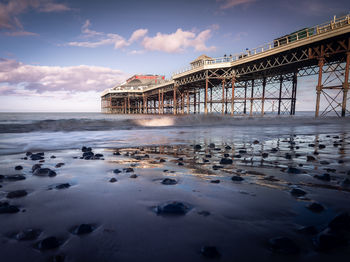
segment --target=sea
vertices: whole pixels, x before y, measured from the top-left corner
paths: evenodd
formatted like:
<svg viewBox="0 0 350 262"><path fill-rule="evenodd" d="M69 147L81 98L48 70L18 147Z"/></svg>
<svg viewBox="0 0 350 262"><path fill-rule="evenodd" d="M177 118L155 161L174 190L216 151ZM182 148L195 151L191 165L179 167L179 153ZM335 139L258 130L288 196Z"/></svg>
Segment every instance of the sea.
<svg viewBox="0 0 350 262"><path fill-rule="evenodd" d="M335 116L315 118L312 111L302 111L293 116L287 115L271 115L250 117L244 116L234 116L217 114L205 115L196 114L188 115L125 115L94 113L0 113L0 155L15 154L30 151L44 151L74 149L89 146L95 148L118 148L157 145L176 145L207 142L224 143L256 139L261 140L266 140L299 135L316 137L323 134L332 135L341 135L345 137L350 133L350 122L348 117L340 118Z"/></svg>

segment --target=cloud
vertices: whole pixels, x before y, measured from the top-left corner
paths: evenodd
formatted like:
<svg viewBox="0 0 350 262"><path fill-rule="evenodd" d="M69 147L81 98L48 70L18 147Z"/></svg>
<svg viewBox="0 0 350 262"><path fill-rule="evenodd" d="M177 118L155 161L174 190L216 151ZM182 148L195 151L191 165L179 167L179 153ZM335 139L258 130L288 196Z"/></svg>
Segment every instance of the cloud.
<svg viewBox="0 0 350 262"><path fill-rule="evenodd" d="M161 51L169 53L178 53L183 51L189 47L193 47L195 51L213 51L217 48L213 46L207 47L206 42L211 36L213 31L218 29L220 27L215 24L209 28L197 34L191 31L185 31L180 28L174 33L168 34L163 34L159 32L153 37L147 36L148 32L148 29L138 29L133 32L128 40L124 37L114 33L108 33L98 32L90 29L91 24L89 20L86 20L82 27L82 37L89 40L81 41L75 41L67 43L70 46L83 47L90 48L94 48L102 46L113 45L115 49L121 49L127 47L136 42L140 42L144 50L137 50L129 51L129 54L142 54L145 50L154 51Z"/></svg>
<svg viewBox="0 0 350 262"><path fill-rule="evenodd" d="M23 91L32 91L32 93L41 94L45 92L52 92L65 91L71 93L92 91L99 92L105 89L113 86L124 81L129 75L121 71L104 67L90 66L85 65L65 67L53 66L47 66L29 65L13 60L0 58L0 84L1 88L0 93L23 93Z"/></svg>
<svg viewBox="0 0 350 262"><path fill-rule="evenodd" d="M90 20L86 20L82 27L82 37L90 39L93 38L93 40L81 41L77 41L69 42L68 45L71 46L81 47L94 48L107 45L113 45L115 49L118 49L126 47L140 38L147 34L148 30L146 29L139 29L133 32L129 40L127 40L123 37L117 34L111 33L106 34L106 33L95 31L90 29L91 24Z"/></svg>
<svg viewBox="0 0 350 262"><path fill-rule="evenodd" d="M144 37L148 32L148 29L139 29L135 31L134 31L129 40L129 42L133 42L139 40L139 39Z"/></svg>
<svg viewBox="0 0 350 262"><path fill-rule="evenodd" d="M167 34L163 34L159 32L153 37L145 37L142 42L143 47L147 50L156 51L161 51L169 53L177 53L182 52L189 47L193 47L197 51L215 51L215 46L207 47L206 42L211 36L212 29L208 29L201 32L197 35L193 32L189 31L183 31L180 27L175 33Z"/></svg>
<svg viewBox="0 0 350 262"><path fill-rule="evenodd" d="M224 9L229 9L237 6L250 4L251 3L258 1L259 0L218 0L216 1L221 3L219 8L223 10Z"/></svg>
<svg viewBox="0 0 350 262"><path fill-rule="evenodd" d="M56 12L67 11L71 10L67 5L55 3L54 0L10 0L5 3L0 3L0 30L7 32L7 35L16 36L33 35L34 33L24 31L23 27L19 19L19 15L28 12L26 11L34 10L38 12L45 12L47 13L52 12Z"/></svg>

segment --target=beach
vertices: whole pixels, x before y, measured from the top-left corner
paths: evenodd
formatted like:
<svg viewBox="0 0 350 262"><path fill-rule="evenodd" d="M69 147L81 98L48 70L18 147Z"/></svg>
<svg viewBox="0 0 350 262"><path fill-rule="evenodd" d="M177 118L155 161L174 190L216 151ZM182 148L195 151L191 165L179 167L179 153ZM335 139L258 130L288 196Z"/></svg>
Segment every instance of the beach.
<svg viewBox="0 0 350 262"><path fill-rule="evenodd" d="M83 114L29 114L9 113L0 115L0 247L4 261L239 261L327 261L333 258L343 262L349 255L350 205L350 124L347 118L315 118L306 113L295 116L235 117L217 115L161 116Z"/></svg>

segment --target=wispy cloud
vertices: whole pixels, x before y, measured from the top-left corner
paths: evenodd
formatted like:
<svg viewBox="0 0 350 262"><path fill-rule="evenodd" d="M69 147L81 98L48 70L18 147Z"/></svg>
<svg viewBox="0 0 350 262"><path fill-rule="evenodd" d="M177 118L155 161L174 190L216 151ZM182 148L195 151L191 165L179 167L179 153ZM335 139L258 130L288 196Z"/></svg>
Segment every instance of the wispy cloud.
<svg viewBox="0 0 350 262"><path fill-rule="evenodd" d="M259 0L217 0L218 3L220 3L219 7L221 10L228 9L238 6L245 5L258 1Z"/></svg>
<svg viewBox="0 0 350 262"><path fill-rule="evenodd" d="M24 30L23 26L20 21L19 16L27 11L34 10L38 12L47 12L45 13L54 12L59 12L72 10L67 5L59 3L55 3L54 0L10 0L4 3L0 3L0 30L5 32L8 36L20 36L37 35L34 33L28 32Z"/></svg>
<svg viewBox="0 0 350 262"><path fill-rule="evenodd" d="M90 40L82 41L77 41L69 42L68 45L73 46L81 47L94 48L107 45L113 45L115 49L118 49L126 47L143 37L149 31L146 29L139 29L133 32L129 40L117 34L111 33L105 34L107 33L95 31L90 29L91 25L90 20L86 20L82 27L82 37Z"/></svg>
<svg viewBox="0 0 350 262"><path fill-rule="evenodd" d="M22 92L24 90L30 91L34 93L65 91L71 93L93 91L101 91L124 81L129 75L121 71L104 67L90 66L85 65L65 67L53 66L28 65L11 59L0 59L0 84L1 86L0 93L5 94Z"/></svg>
<svg viewBox="0 0 350 262"><path fill-rule="evenodd" d="M102 46L113 45L115 49L121 49L129 46L134 43L139 42L144 49L145 50L137 50L129 51L129 54L140 54L145 52L143 51L160 51L170 53L177 53L182 52L191 46L196 51L214 51L216 46L207 46L206 43L209 38L211 38L213 31L218 29L218 25L212 25L210 29L203 30L197 34L193 31L186 31L179 28L175 33L165 34L159 32L153 37L147 35L148 33L148 29L138 29L134 31L128 39L118 34L112 33L106 33L95 31L90 29L91 24L89 20L87 20L82 27L82 33L81 37L89 40L68 42L68 45L72 46L94 48Z"/></svg>

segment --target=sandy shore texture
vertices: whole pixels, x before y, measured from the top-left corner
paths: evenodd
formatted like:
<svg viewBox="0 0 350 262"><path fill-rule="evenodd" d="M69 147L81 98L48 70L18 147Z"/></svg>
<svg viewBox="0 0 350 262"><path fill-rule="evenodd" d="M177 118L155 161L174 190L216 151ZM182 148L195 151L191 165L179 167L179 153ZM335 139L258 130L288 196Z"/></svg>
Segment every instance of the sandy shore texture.
<svg viewBox="0 0 350 262"><path fill-rule="evenodd" d="M35 152L0 156L0 260L4 262L24 261L217 261L346 261L350 256L349 246L350 218L350 180L349 135L332 133L318 136L308 135L293 135L262 140L213 143L209 141L196 141L187 144L124 148L82 148L70 150Z"/></svg>

